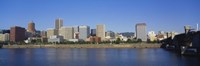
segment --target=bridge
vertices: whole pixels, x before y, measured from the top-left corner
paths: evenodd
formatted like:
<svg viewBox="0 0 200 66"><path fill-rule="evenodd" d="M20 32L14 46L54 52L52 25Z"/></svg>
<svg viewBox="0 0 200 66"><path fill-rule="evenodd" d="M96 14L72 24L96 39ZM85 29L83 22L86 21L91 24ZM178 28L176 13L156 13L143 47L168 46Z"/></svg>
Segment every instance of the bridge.
<svg viewBox="0 0 200 66"><path fill-rule="evenodd" d="M162 46L160 47L167 49L173 50L176 51L181 54L187 54L189 52L193 52L199 54L200 52L200 31L192 31L190 32L182 33L175 36L173 39L170 37L161 41L162 42Z"/></svg>

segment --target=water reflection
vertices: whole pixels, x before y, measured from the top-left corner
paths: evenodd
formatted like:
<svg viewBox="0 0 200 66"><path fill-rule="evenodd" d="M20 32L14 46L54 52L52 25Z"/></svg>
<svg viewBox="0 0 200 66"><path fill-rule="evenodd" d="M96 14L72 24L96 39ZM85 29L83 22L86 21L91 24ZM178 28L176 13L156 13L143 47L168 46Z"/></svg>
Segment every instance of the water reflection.
<svg viewBox="0 0 200 66"><path fill-rule="evenodd" d="M66 49L60 48L62 49L50 48L38 48L36 49L0 49L0 66L170 66L175 66L179 65L184 66L192 66L199 65L200 63L199 64L200 59L198 57L184 56L177 55L177 54L172 52L166 51L162 49L133 49L129 48L113 49L103 49L105 48L99 49L90 49L70 48Z"/></svg>

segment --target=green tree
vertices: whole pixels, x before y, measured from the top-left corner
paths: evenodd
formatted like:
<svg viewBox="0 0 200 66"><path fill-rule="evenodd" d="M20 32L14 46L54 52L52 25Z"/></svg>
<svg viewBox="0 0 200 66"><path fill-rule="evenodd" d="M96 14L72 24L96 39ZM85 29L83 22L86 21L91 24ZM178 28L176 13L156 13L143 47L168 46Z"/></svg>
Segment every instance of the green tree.
<svg viewBox="0 0 200 66"><path fill-rule="evenodd" d="M129 39L125 42L130 43L133 41L130 39Z"/></svg>
<svg viewBox="0 0 200 66"><path fill-rule="evenodd" d="M120 44L121 40L122 39L118 38L117 39L115 42L116 44Z"/></svg>
<svg viewBox="0 0 200 66"><path fill-rule="evenodd" d="M137 41L137 42L141 43L142 41L143 40L139 38Z"/></svg>

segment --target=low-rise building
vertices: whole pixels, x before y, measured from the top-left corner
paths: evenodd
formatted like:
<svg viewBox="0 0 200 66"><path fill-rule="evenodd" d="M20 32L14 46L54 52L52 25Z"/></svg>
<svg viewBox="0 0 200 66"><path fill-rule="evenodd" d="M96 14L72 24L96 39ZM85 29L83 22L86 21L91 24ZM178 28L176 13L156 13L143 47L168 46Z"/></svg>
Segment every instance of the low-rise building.
<svg viewBox="0 0 200 66"><path fill-rule="evenodd" d="M59 36L55 35L54 36L50 36L50 39L49 37L48 42L54 43L58 43L63 42L63 36Z"/></svg>
<svg viewBox="0 0 200 66"><path fill-rule="evenodd" d="M154 31L149 31L148 34L148 40L151 41L156 41L157 40L156 35Z"/></svg>
<svg viewBox="0 0 200 66"><path fill-rule="evenodd" d="M74 42L78 42L80 40L78 39L68 39L68 41Z"/></svg>
<svg viewBox="0 0 200 66"><path fill-rule="evenodd" d="M101 43L101 38L96 36L90 36L89 38L91 43L96 43L97 45L100 41Z"/></svg>

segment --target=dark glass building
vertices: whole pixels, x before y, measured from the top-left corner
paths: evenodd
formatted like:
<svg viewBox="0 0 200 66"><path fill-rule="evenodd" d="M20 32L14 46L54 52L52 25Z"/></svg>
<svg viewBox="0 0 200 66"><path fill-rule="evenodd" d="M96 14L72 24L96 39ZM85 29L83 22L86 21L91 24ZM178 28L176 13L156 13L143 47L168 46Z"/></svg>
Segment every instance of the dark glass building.
<svg viewBox="0 0 200 66"><path fill-rule="evenodd" d="M96 29L91 29L91 36L96 36Z"/></svg>

